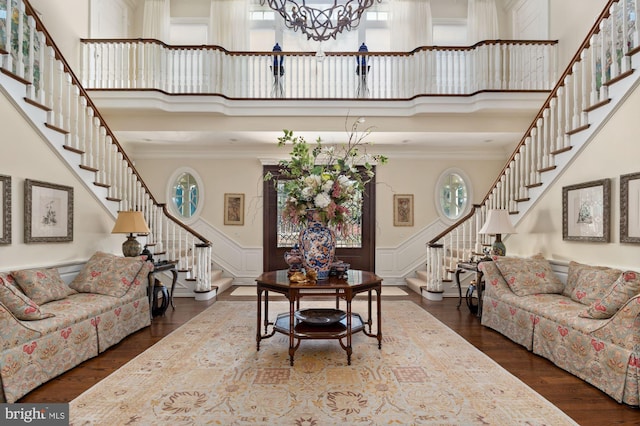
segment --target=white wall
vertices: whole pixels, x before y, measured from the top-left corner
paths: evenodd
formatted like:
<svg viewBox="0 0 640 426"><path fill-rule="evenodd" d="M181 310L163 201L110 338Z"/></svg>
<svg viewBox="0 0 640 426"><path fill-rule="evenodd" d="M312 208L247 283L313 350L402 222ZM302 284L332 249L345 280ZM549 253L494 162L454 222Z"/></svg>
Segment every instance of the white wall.
<svg viewBox="0 0 640 426"><path fill-rule="evenodd" d="M550 38L559 40L558 51L559 65L560 71L564 70L582 42L588 32L603 9L606 2L599 0L552 0L550 3Z"/></svg>
<svg viewBox="0 0 640 426"><path fill-rule="evenodd" d="M0 155L0 173L12 177L12 203L11 209L12 225L12 243L8 245L0 245L0 271L36 266L51 266L74 261L85 261L97 250L121 254L121 245L125 238L123 235L110 235L114 222L112 217L104 210L61 161L56 154L27 123L5 96L0 91L0 127L3 131L2 143L2 155ZM74 215L73 242L24 244L24 184L25 178L74 187Z"/></svg>
<svg viewBox="0 0 640 426"><path fill-rule="evenodd" d="M30 3L37 11L47 30L54 40L57 46L62 52L69 65L75 70L79 70L80 58L80 46L79 39L89 37L89 4L88 0L58 0L54 1L46 0L31 0Z"/></svg>
<svg viewBox="0 0 640 426"><path fill-rule="evenodd" d="M186 158L182 159L135 159L136 167L159 202L167 202L165 194L169 179L176 169L187 166L195 169L205 183L205 205L202 215L203 219L243 247L262 247L262 190L263 186L262 173L262 166L258 159L247 159L201 160ZM377 167L376 242L378 247L396 247L430 224L438 218L435 205L435 185L441 173L450 167L460 168L468 174L473 184L474 202L480 202L506 160L467 160L461 161L454 158L444 159L405 159L392 157L387 165ZM245 193L245 226L224 226L223 221L223 211L224 193ZM393 227L393 194L414 194L414 208L415 214L413 227Z"/></svg>
<svg viewBox="0 0 640 426"><path fill-rule="evenodd" d="M517 226L518 234L512 235L505 239L509 254L520 255L529 255L541 252L548 258L560 260L572 260L584 263L626 267L640 270L640 244L621 244L619 229L620 218L619 175L640 172L640 146L637 142L637 133L635 125L640 109L640 88L635 90L612 118L596 135L574 162ZM611 243L592 243L562 240L562 187L606 178L611 179Z"/></svg>

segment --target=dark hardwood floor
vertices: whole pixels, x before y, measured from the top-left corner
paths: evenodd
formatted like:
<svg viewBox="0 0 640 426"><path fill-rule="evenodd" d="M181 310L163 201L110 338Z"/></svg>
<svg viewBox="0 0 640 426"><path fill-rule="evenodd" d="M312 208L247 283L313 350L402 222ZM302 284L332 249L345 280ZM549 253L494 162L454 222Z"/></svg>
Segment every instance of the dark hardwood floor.
<svg viewBox="0 0 640 426"><path fill-rule="evenodd" d="M555 366L545 359L535 355L496 332L480 325L479 321L464 304L457 310L457 299L446 299L442 302L430 302L407 288L408 296L394 299L410 300L421 306L494 360L562 410L581 425L640 425L640 409L619 404L599 390ZM50 381L30 393L17 402L32 402L49 403L70 401L196 315L214 303L216 299L205 302L198 302L188 298L176 298L176 310L168 309L164 317L155 318L152 325L130 336L98 357L87 361L70 371ZM244 300L255 303L255 297L229 297L232 288L219 296L216 300ZM452 368L464 368L464 366L452 366Z"/></svg>

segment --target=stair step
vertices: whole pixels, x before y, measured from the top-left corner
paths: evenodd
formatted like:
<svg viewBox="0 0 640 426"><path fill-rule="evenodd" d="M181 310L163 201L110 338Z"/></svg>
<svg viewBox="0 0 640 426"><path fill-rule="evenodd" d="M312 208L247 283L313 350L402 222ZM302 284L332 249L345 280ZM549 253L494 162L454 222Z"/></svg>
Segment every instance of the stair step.
<svg viewBox="0 0 640 426"><path fill-rule="evenodd" d="M48 112L52 111L53 110L49 107L31 99L27 97L24 97L24 101L29 104L36 107Z"/></svg>
<svg viewBox="0 0 640 426"><path fill-rule="evenodd" d="M211 273L211 281L214 282L223 278L223 275L224 271L222 270L213 270Z"/></svg>
<svg viewBox="0 0 640 426"><path fill-rule="evenodd" d="M60 133L66 135L70 133L69 131L53 125L48 123L45 123L45 126L50 129Z"/></svg>
<svg viewBox="0 0 640 426"><path fill-rule="evenodd" d="M68 151L76 153L81 155L85 153L85 151L72 147L68 145L63 145L63 149L67 150Z"/></svg>
<svg viewBox="0 0 640 426"><path fill-rule="evenodd" d="M417 278L426 282L428 279L428 272L424 270L419 270L415 272L416 278Z"/></svg>
<svg viewBox="0 0 640 426"><path fill-rule="evenodd" d="M31 82L21 77L5 68L0 68L0 72L1 72L6 75L21 83L25 85L29 85L32 83Z"/></svg>
<svg viewBox="0 0 640 426"><path fill-rule="evenodd" d="M225 291L229 288L231 287L233 281L233 277L223 277L214 281L212 279L212 287L216 287L217 288L216 292L216 296L223 293Z"/></svg>
<svg viewBox="0 0 640 426"><path fill-rule="evenodd" d="M421 295L422 293L421 288L425 286L426 286L427 282L424 280L418 278L412 277L411 277L404 278L408 288Z"/></svg>

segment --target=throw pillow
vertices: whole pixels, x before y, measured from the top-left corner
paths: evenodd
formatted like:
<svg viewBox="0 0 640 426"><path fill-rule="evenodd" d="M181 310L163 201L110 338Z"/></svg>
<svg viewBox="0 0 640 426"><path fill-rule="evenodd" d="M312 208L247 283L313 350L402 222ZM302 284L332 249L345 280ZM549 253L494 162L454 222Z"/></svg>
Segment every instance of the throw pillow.
<svg viewBox="0 0 640 426"><path fill-rule="evenodd" d="M567 281L572 280L573 287L568 295L572 300L588 306L597 300L602 299L611 287L615 281L619 278L623 271L618 269L598 266L594 267L585 266L583 265L569 277Z"/></svg>
<svg viewBox="0 0 640 426"><path fill-rule="evenodd" d="M614 281L622 271L613 269L605 266L601 266L587 265L572 261L569 262L567 279L567 283L563 292L563 296L571 297L576 287L580 282L580 276L585 273L585 277L595 271L601 271L612 270L615 276Z"/></svg>
<svg viewBox="0 0 640 426"><path fill-rule="evenodd" d="M53 317L54 315L50 313L46 313L42 312L39 306L25 295L17 288L9 282L0 277L0 302L18 319L27 321L38 320Z"/></svg>
<svg viewBox="0 0 640 426"><path fill-rule="evenodd" d="M630 298L640 293L640 273L632 271L624 271L607 291L603 298L595 301L584 311L579 314L582 317L600 319L604 319L612 317Z"/></svg>
<svg viewBox="0 0 640 426"><path fill-rule="evenodd" d="M509 258L505 257L494 262L512 291L519 296L524 296L534 294L538 294L553 293L558 294L562 292L564 285L560 279L556 276L547 260L542 258Z"/></svg>
<svg viewBox="0 0 640 426"><path fill-rule="evenodd" d="M123 297L130 287L138 273L144 265L145 260L141 257L124 257L102 252L96 252L89 260L81 271L75 278L69 286L81 293L94 293L118 297Z"/></svg>
<svg viewBox="0 0 640 426"><path fill-rule="evenodd" d="M25 295L39 305L52 301L66 298L69 295L75 293L61 278L57 269L53 268L48 269L43 268L39 269L29 269L10 272L16 280L17 285L21 288Z"/></svg>

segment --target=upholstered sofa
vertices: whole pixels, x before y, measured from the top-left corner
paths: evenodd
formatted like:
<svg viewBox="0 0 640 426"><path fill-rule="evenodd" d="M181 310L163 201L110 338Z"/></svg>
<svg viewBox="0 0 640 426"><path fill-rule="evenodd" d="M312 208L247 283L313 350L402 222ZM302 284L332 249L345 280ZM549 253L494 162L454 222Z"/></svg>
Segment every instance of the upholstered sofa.
<svg viewBox="0 0 640 426"><path fill-rule="evenodd" d="M483 298L482 324L493 329L603 391L619 402L638 406L640 399L640 273L599 266L585 265L570 261L565 283L553 270L549 262L540 256L530 258L496 257L491 261L481 263L480 270L484 273L485 287Z"/></svg>
<svg viewBox="0 0 640 426"><path fill-rule="evenodd" d="M27 269L0 273L0 376L2 388L1 402L14 402L38 386L70 369L88 359L94 357L130 334L150 324L150 312L147 294L148 274L154 267L145 257L125 258L97 251L89 260L68 285L61 277L57 268Z"/></svg>

